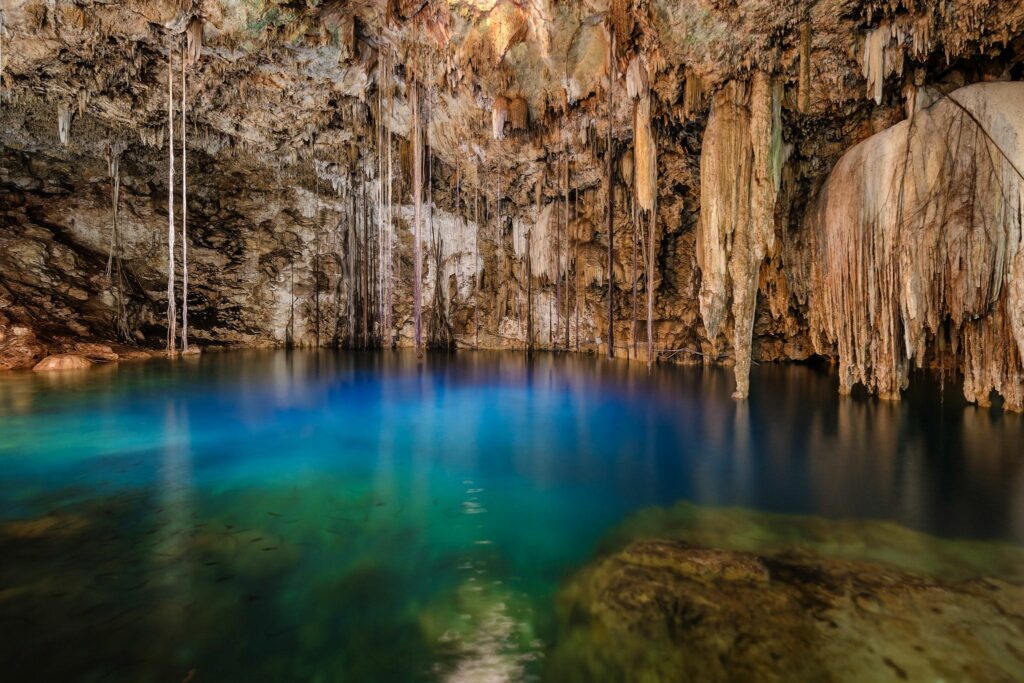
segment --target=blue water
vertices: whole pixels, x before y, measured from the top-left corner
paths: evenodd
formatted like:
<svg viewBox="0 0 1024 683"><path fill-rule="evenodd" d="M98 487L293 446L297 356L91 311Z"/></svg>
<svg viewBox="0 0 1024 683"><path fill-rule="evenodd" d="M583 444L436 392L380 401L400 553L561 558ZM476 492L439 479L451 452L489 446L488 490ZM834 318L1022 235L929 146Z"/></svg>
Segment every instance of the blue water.
<svg viewBox="0 0 1024 683"><path fill-rule="evenodd" d="M544 655L555 637L553 602L561 582L588 559L611 528L642 508L686 501L840 518L888 519L938 536L1024 542L1024 418L964 405L956 389L922 376L906 401L893 403L837 396L835 378L826 368L755 367L749 403L733 402L728 370L634 366L582 357L473 353L416 358L402 353L231 352L178 360L106 366L83 373L11 374L0 379L0 627L6 635L0 653L7 680L358 680L517 680L544 676Z"/></svg>

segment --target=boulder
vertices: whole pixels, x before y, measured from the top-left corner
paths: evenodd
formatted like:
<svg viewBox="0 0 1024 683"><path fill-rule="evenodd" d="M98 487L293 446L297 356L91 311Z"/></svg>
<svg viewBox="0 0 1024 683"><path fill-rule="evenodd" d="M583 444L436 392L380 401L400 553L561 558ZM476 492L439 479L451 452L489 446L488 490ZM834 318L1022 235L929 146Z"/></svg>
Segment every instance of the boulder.
<svg viewBox="0 0 1024 683"><path fill-rule="evenodd" d="M48 356L35 365L32 370L37 371L66 370L78 370L88 368L93 364L85 357L75 354L56 354Z"/></svg>
<svg viewBox="0 0 1024 683"><path fill-rule="evenodd" d="M696 547L676 539L643 539L593 563L572 579L559 599L562 629L548 663L552 680L733 681L1005 681L1024 680L1024 584L992 578L945 580L876 562L826 558L816 554L796 552L776 555Z"/></svg>

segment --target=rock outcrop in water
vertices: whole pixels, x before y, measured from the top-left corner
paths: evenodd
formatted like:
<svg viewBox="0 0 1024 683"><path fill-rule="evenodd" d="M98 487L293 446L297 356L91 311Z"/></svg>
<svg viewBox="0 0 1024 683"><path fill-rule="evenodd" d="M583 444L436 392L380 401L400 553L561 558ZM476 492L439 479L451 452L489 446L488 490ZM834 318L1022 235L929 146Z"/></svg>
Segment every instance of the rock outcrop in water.
<svg viewBox="0 0 1024 683"><path fill-rule="evenodd" d="M670 510L648 510L622 525L607 541L618 549L595 560L571 578L559 597L560 631L546 671L554 680L739 681L864 681L930 680L1009 681L1024 675L1024 655L1016 645L1024 632L1024 580L1021 549L1007 545L940 540L887 522L838 522L818 518L767 514L739 509L717 509L680 504Z"/></svg>
<svg viewBox="0 0 1024 683"><path fill-rule="evenodd" d="M1014 643L1024 632L1024 587L991 579L946 583L876 565L801 556L772 557L692 547L676 541L641 540L577 576L565 608L579 626L555 653L552 663L558 680L733 681L864 681L929 680L1010 681L1024 674L1024 657Z"/></svg>
<svg viewBox="0 0 1024 683"><path fill-rule="evenodd" d="M526 4L505 0L367 3L217 0L100 2L13 0L0 11L0 366L24 367L77 341L159 347L167 332L168 226L167 66L186 67L187 240L190 338L202 345L405 345L413 341L413 203L410 86L414 72L423 98L422 322L426 344L524 349L531 329L533 347L606 351L610 311L618 356L736 364L736 394L746 395L749 364L821 356L839 364L843 391L859 384L882 396L897 397L912 364L962 371L966 397L986 405L998 393L1009 408L1022 409L1020 227L1013 211L1021 193L1020 93L1024 62L1024 2L987 0L945 2L648 0ZM617 187L610 260L605 197L610 183Z"/></svg>

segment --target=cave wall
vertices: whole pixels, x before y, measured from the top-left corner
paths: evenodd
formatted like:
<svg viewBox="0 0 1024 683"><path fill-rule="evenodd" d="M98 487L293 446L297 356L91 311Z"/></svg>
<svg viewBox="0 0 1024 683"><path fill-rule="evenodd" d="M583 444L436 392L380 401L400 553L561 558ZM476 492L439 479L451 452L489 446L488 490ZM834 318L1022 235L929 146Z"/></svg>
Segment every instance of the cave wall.
<svg viewBox="0 0 1024 683"><path fill-rule="evenodd" d="M735 365L738 396L745 396L750 363L823 357L839 364L843 391L859 384L884 397L897 397L913 364L961 371L968 399L987 404L998 393L1009 407L1022 408L1020 223L1011 220L1021 181L1016 96L979 103L976 120L960 116L956 164L910 183L915 197L886 200L907 187L895 149L926 165L939 141L948 152L950 94L984 81L1016 90L1024 68L1024 3L977 0L946 2L657 0L519 3L506 0L439 2L138 1L10 0L0 15L0 367L25 367L49 352L84 349L101 357L163 346L167 322L167 62L188 70L189 334L198 345L410 345L413 337L413 221L410 83L419 84L426 150L422 241L424 336L429 345L517 349L531 347L606 352L609 308L607 202L608 168L616 191L611 295L616 356L647 359L647 317L657 360ZM124 279L106 273L113 237L111 151L119 157L118 249ZM935 217L934 197L951 188L950 173L974 189L961 193L955 220ZM1004 152L995 181L982 183L970 174ZM998 118L1007 133L993 141L985 131ZM931 215L908 228L905 216Z"/></svg>

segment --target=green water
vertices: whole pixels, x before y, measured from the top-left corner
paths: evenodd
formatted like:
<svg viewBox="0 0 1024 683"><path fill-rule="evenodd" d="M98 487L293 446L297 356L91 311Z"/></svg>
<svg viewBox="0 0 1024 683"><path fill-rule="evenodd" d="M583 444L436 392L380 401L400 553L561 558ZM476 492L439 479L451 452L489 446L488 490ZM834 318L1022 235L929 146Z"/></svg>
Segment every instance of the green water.
<svg viewBox="0 0 1024 683"><path fill-rule="evenodd" d="M306 681L523 680L545 677L545 659L557 636L553 604L560 586L617 530L644 525L659 508L685 501L712 509L725 505L833 519L881 519L941 537L1024 541L1024 419L963 405L956 392L922 379L918 393L897 404L837 397L830 373L805 367L755 368L750 402L734 403L727 371L667 367L647 370L588 358L472 353L416 359L401 353L359 354L265 352L208 354L198 358L100 367L83 373L11 374L0 378L0 627L0 659L6 680L147 681Z"/></svg>

